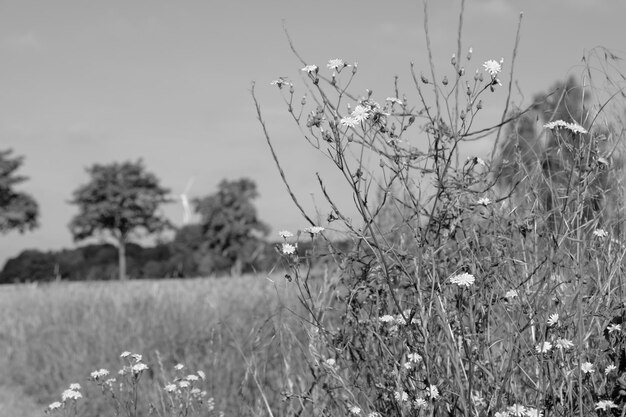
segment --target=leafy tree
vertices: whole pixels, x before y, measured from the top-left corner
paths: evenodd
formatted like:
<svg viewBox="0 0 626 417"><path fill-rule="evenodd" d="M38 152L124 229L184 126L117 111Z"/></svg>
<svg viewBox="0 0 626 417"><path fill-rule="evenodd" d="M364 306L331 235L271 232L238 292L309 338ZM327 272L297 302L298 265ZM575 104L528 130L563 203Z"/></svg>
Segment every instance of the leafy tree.
<svg viewBox="0 0 626 417"><path fill-rule="evenodd" d="M86 170L91 178L88 183L79 187L74 193L71 202L79 207L79 213L72 220L68 227L76 241L85 239L101 233L108 233L114 240L118 249L119 279L126 279L126 245L134 234L144 231L148 234L154 234L171 227L170 222L157 211L161 204L169 202L169 190L161 186L159 181L155 175L146 171L141 160L135 162L113 163L106 165L96 164Z"/></svg>
<svg viewBox="0 0 626 417"><path fill-rule="evenodd" d="M200 272L208 273L231 268L231 274L240 274L245 263L252 261L261 247L261 238L269 234L269 227L259 219L253 201L258 195L255 184L251 179L243 178L235 181L223 180L220 184L216 193L194 201L196 211L201 217L201 225L204 238L203 251L206 255L203 262L200 262Z"/></svg>
<svg viewBox="0 0 626 417"><path fill-rule="evenodd" d="M37 203L29 194L15 191L14 186L28 179L15 173L23 163L23 157L11 157L12 150L0 151L0 233L6 233L12 230L17 230L22 233L28 230L32 230L38 226L39 207Z"/></svg>

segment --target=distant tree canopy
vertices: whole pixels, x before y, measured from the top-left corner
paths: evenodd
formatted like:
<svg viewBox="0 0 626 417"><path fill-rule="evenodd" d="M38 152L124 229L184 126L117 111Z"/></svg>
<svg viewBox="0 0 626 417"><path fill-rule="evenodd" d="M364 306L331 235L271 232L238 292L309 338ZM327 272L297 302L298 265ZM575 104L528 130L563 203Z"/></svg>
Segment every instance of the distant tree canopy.
<svg viewBox="0 0 626 417"><path fill-rule="evenodd" d="M28 230L32 230L38 226L39 209L37 204L33 197L26 193L16 191L14 187L28 179L15 173L23 163L23 157L11 157L12 150L5 151L0 151L0 233L6 233L12 230L17 230L22 233Z"/></svg>
<svg viewBox="0 0 626 417"><path fill-rule="evenodd" d="M230 267L233 274L239 274L246 263L251 262L259 251L261 238L265 237L269 232L269 227L259 219L253 201L258 195L255 183L251 179L243 178L238 180L224 180L219 184L217 192L204 198L195 200L195 210L201 217L200 225L204 241L200 244L201 250L205 255L201 263L200 272L208 273Z"/></svg>
<svg viewBox="0 0 626 417"><path fill-rule="evenodd" d="M161 205L170 201L168 197L169 190L161 186L159 180L154 174L147 172L141 160L135 162L113 163L106 165L96 164L86 170L91 180L74 191L71 203L78 206L79 212L71 221L69 228L75 240L79 241L103 233L108 233L115 241L118 251L119 279L126 279L126 245L135 233L144 232L148 234L158 233L170 227L170 222L158 211Z"/></svg>

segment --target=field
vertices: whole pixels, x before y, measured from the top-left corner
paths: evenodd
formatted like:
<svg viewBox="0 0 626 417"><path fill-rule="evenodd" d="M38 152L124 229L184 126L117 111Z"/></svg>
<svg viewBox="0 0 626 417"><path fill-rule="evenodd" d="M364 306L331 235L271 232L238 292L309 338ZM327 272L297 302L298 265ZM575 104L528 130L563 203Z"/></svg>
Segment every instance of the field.
<svg viewBox="0 0 626 417"><path fill-rule="evenodd" d="M255 377L262 382L268 401L278 406L285 362L299 354L293 347L296 335L287 331L293 318L287 311L293 299L278 276L274 282L263 276L247 276L238 278L147 281L63 283L37 286L27 285L0 287L0 343L1 359L0 402L5 407L0 414L14 417L40 415L48 404L60 398L61 392L71 383L77 382L84 386L92 371L103 368L116 372L120 367L120 352L127 351L143 354L145 363L152 369L157 369L159 357L165 372L171 372L175 364L182 363L191 372L202 369L207 375L205 390L215 399L216 410L225 411L227 415L257 415L256 407L262 406L261 394L254 382ZM102 409L102 403L96 394L79 409L89 415ZM150 373L149 384L159 390L164 384Z"/></svg>

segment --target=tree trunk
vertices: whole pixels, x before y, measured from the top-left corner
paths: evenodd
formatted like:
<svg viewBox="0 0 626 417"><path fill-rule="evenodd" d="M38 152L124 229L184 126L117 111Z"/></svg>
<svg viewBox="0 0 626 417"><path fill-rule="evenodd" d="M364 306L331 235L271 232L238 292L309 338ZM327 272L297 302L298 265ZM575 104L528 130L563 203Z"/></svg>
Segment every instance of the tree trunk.
<svg viewBox="0 0 626 417"><path fill-rule="evenodd" d="M121 237L118 241L118 264L119 280L126 280L126 255L125 240Z"/></svg>

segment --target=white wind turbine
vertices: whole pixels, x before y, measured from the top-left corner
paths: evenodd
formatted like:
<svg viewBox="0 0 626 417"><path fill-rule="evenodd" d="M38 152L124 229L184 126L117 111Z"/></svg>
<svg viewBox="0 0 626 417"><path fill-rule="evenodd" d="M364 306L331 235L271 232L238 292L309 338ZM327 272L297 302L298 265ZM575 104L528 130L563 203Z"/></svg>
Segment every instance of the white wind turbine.
<svg viewBox="0 0 626 417"><path fill-rule="evenodd" d="M183 221L182 219L183 226L189 224L191 217L191 209L189 201L188 194L193 184L195 177L190 177L185 188L183 192L179 197L180 198L183 210Z"/></svg>

